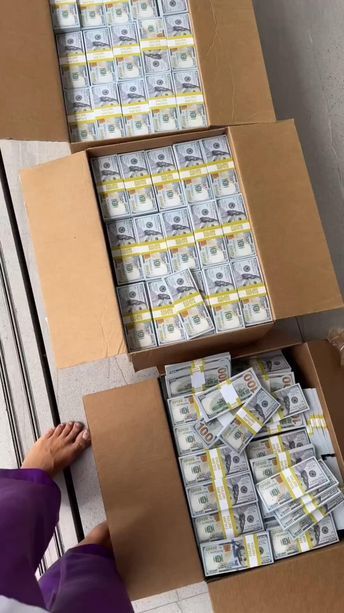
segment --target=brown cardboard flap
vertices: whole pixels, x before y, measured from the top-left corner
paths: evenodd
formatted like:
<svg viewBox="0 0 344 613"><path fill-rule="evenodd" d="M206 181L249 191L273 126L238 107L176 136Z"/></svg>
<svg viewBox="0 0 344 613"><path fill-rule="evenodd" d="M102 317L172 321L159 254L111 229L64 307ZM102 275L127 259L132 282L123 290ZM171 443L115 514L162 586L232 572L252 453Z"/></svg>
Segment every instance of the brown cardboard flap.
<svg viewBox="0 0 344 613"><path fill-rule="evenodd" d="M22 140L69 141L54 38L48 0L12 0L3 3L0 24L0 72L1 76L0 87L1 110L0 117L0 138L8 138Z"/></svg>
<svg viewBox="0 0 344 613"><path fill-rule="evenodd" d="M231 125L241 123L275 121L275 115L265 66L253 7L251 0L189 0L199 60L207 106L210 125Z"/></svg>
<svg viewBox="0 0 344 613"><path fill-rule="evenodd" d="M22 184L37 261L49 327L52 338L57 368L63 368L112 356L126 351L119 312L115 294L111 270L98 209L95 205L95 196L86 153L81 153L22 172Z"/></svg>
<svg viewBox="0 0 344 613"><path fill-rule="evenodd" d="M343 306L343 301L324 234L301 147L293 120L269 124L236 126L229 129L234 148L234 152L243 182L243 188L250 213L259 252L276 319L335 309Z"/></svg>
<svg viewBox="0 0 344 613"><path fill-rule="evenodd" d="M336 545L280 561L271 566L254 569L242 573L238 573L225 579L215 580L209 584L209 590L215 613L232 613L233 611L245 613L293 613L320 613L325 612L342 613L344 608L343 572L344 558L344 542Z"/></svg>
<svg viewBox="0 0 344 613"><path fill-rule="evenodd" d="M344 374L344 367L340 367L340 362L339 355L335 348L327 341L312 341L301 346L294 348L293 352L306 379L307 384L317 388L317 389L336 454L343 476L344 476Z"/></svg>
<svg viewBox="0 0 344 613"><path fill-rule="evenodd" d="M137 599L203 580L202 572L172 443L159 386L157 380L148 380L140 383L85 397L84 402L92 437L94 452L113 545L120 572L125 582L131 599Z"/></svg>

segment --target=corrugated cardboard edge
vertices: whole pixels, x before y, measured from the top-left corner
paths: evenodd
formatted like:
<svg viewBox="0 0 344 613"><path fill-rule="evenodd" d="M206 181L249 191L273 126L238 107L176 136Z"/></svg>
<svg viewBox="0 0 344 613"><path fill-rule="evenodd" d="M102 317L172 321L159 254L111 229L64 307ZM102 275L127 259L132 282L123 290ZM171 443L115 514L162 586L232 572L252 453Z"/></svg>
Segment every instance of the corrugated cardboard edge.
<svg viewBox="0 0 344 613"><path fill-rule="evenodd" d="M126 351L119 311L116 299L112 275L101 222L95 200L95 195L86 153L81 153L21 172L22 185L41 283L43 296L54 349L57 368L64 368L113 356Z"/></svg>
<svg viewBox="0 0 344 613"><path fill-rule="evenodd" d="M92 436L93 446L110 532L117 562L131 599L136 599L176 588L203 580L203 575L190 521L185 497L179 474L158 381L152 379L140 383L84 397L85 409Z"/></svg>
<svg viewBox="0 0 344 613"><path fill-rule="evenodd" d="M229 132L233 148L234 157L243 180L242 188L249 211L260 259L273 308L274 318L277 319L340 308L344 305L326 240L296 129L293 119L269 124L244 125L230 127Z"/></svg>
<svg viewBox="0 0 344 613"><path fill-rule="evenodd" d="M344 477L344 368L340 366L339 356L335 348L326 341L312 341L292 350L298 358L299 363L302 359L302 372L309 380L311 385L317 388L319 397L330 433L331 439L334 445L336 455L341 471Z"/></svg>
<svg viewBox="0 0 344 613"><path fill-rule="evenodd" d="M275 121L275 114L256 21L252 0L189 0L199 62L210 125L232 125L242 123L257 123Z"/></svg>
<svg viewBox="0 0 344 613"><path fill-rule="evenodd" d="M344 543L339 543L333 546L286 559L270 566L254 569L236 574L223 579L210 582L208 586L213 606L214 613L233 613L233 611L247 613L307 613L323 613L323 611L334 613L343 613L344 607L343 573L344 557Z"/></svg>
<svg viewBox="0 0 344 613"><path fill-rule="evenodd" d="M142 383L88 396L84 400L92 436L96 461L114 546L123 576L129 587L131 598L140 598L169 589L175 589L185 583L201 580L198 560L190 522L158 383L154 379ZM230 613L234 610L251 613L272 613L277 610L283 613L305 613L305 601L312 612L321 613L325 610L342 613L344 604L344 593L342 589L342 567L344 560L344 542L330 547L281 561L274 565L234 574L208 583L215 613ZM325 340L291 347L291 353L301 368L307 385L316 385L325 407L326 419L342 428L343 377L335 350ZM277 337L264 346L257 347L258 352L278 349L278 339L283 342L279 347L283 349L293 341ZM141 559L142 547L148 541L150 563L146 566L146 553ZM254 354L257 346L251 346L250 354ZM248 349L243 348L242 356L248 355ZM158 506L159 512L149 513ZM180 530L186 532L181 540ZM292 590L286 589L286 585L293 586ZM181 549L185 539L186 549ZM335 436L341 437L341 429Z"/></svg>

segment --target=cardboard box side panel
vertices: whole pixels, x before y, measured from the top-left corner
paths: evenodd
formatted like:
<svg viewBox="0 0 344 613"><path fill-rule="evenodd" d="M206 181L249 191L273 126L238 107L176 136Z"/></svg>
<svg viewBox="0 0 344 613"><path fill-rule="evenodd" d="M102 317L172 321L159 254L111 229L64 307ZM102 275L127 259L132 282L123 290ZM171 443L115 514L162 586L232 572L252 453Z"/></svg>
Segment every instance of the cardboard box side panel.
<svg viewBox="0 0 344 613"><path fill-rule="evenodd" d="M203 580L203 576L175 456L158 381L148 380L140 383L85 397L84 402L92 437L94 452L113 545L120 572L127 587L130 598L134 600Z"/></svg>
<svg viewBox="0 0 344 613"><path fill-rule="evenodd" d="M1 76L0 89L1 106L0 123L0 137L22 140L69 141L59 70L48 0L13 0L3 4L3 13L0 22L0 72Z"/></svg>
<svg viewBox="0 0 344 613"><path fill-rule="evenodd" d="M344 609L343 573L344 555L344 542L336 545L280 561L271 566L251 570L209 583L209 591L215 613L229 613L233 611L241 611L247 613L274 613L304 613L308 611L314 613L320 613L327 611L333 613L342 613Z"/></svg>
<svg viewBox="0 0 344 613"><path fill-rule="evenodd" d="M339 355L335 348L326 341L313 341L301 347L294 350L303 371L310 379L311 383L317 387L329 429L343 477L344 477L344 405L343 401L344 395L344 368L340 366ZM312 378L312 370L316 378Z"/></svg>
<svg viewBox="0 0 344 613"><path fill-rule="evenodd" d="M343 302L319 215L298 137L293 121L285 121L272 124L236 126L229 129L248 207L273 308L276 319L339 308L343 306Z"/></svg>
<svg viewBox="0 0 344 613"><path fill-rule="evenodd" d="M271 330L274 324L267 324L228 333L218 334L185 342L158 348L153 350L143 351L131 354L131 360L136 371L152 366L162 367L167 364L195 359L223 351L230 350L239 345L250 343L257 341Z"/></svg>
<svg viewBox="0 0 344 613"><path fill-rule="evenodd" d="M190 0L190 6L194 30L210 125L230 125L242 123L275 121L275 115L265 66L253 7L251 0L210 0L206 1Z"/></svg>
<svg viewBox="0 0 344 613"><path fill-rule="evenodd" d="M22 172L23 191L34 245L57 367L63 368L112 356L126 351L110 266L86 154L82 153Z"/></svg>

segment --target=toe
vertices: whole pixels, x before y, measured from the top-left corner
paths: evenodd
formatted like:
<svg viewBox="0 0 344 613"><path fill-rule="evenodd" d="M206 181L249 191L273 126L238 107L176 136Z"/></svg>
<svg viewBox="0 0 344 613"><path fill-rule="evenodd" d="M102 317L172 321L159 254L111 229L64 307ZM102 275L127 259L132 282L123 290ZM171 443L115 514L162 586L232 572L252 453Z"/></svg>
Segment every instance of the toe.
<svg viewBox="0 0 344 613"><path fill-rule="evenodd" d="M91 442L91 440L90 433L88 429L83 429L77 436L73 445L75 449L76 450L81 452L85 449L90 446Z"/></svg>
<svg viewBox="0 0 344 613"><path fill-rule="evenodd" d="M65 422L57 426L54 431L53 436L56 438L62 435L63 432L66 426Z"/></svg>
<svg viewBox="0 0 344 613"><path fill-rule="evenodd" d="M71 422L72 424L70 428L66 437L67 441L70 442L74 442L79 434L84 429L84 425L82 423L78 422Z"/></svg>
<svg viewBox="0 0 344 613"><path fill-rule="evenodd" d="M64 430L63 428L62 434L63 438L69 438L69 436L72 431L74 426L74 422L72 421L65 424Z"/></svg>
<svg viewBox="0 0 344 613"><path fill-rule="evenodd" d="M42 438L47 439L51 438L55 431L55 428L52 428L50 429L44 434Z"/></svg>

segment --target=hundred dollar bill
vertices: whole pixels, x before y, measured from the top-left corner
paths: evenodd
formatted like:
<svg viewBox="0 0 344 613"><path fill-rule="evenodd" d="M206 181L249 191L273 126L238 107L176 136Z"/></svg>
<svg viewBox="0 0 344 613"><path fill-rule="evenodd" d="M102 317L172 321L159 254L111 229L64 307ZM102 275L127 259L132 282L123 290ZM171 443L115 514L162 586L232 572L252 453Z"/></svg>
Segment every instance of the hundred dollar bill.
<svg viewBox="0 0 344 613"><path fill-rule="evenodd" d="M144 151L121 154L119 157L121 172L127 192L131 209L133 214L140 214L151 213L157 210L157 204L147 160Z"/></svg>
<svg viewBox="0 0 344 613"><path fill-rule="evenodd" d="M194 422L193 426L198 435L202 440L205 447L209 449L215 445L219 440L219 436L223 429L223 425L218 421L220 420L215 419L207 423L202 418Z"/></svg>
<svg viewBox="0 0 344 613"><path fill-rule="evenodd" d="M244 327L244 325L239 297L234 284L231 273L230 265L227 263L209 267L203 270L203 275L206 295L205 300L207 304L211 309L217 332L223 332Z"/></svg>
<svg viewBox="0 0 344 613"><path fill-rule="evenodd" d="M181 270L190 269L194 270L200 268L200 264L196 245L191 223L190 216L187 208L179 208L174 210L162 211L161 217L165 233L167 246L168 246L172 264L173 271L177 272Z"/></svg>
<svg viewBox="0 0 344 613"><path fill-rule="evenodd" d="M221 574L260 566L273 563L274 560L269 537L267 531L238 537L228 542L220 542L201 545L201 552L206 576Z"/></svg>
<svg viewBox="0 0 344 613"><path fill-rule="evenodd" d="M198 337L214 330L214 326L206 306L196 286L190 270L185 270L166 276L165 280L171 294L175 311L181 316L185 330L189 339Z"/></svg>
<svg viewBox="0 0 344 613"><path fill-rule="evenodd" d="M117 288L120 308L129 349L135 351L146 349L157 346L151 313L144 283L136 283L130 285Z"/></svg>
<svg viewBox="0 0 344 613"><path fill-rule="evenodd" d="M180 463L181 469L185 483L188 486L199 483L214 480L222 480L226 477L249 471L249 466L246 454L244 453L240 455L224 445L213 449L186 456L180 458Z"/></svg>
<svg viewBox="0 0 344 613"><path fill-rule="evenodd" d="M198 404L205 419L209 421L222 415L239 407L242 403L230 379L210 389L203 392L199 392L195 394L195 399Z"/></svg>
<svg viewBox="0 0 344 613"><path fill-rule="evenodd" d="M258 379L252 369L249 369L203 392L196 393L196 400L206 420L212 419L238 407L250 398L260 387Z"/></svg>
<svg viewBox="0 0 344 613"><path fill-rule="evenodd" d="M75 0L50 0L50 8L52 17L53 27L55 31L75 29L77 31L80 27L80 22L78 10L77 1Z"/></svg>
<svg viewBox="0 0 344 613"><path fill-rule="evenodd" d="M199 543L228 539L239 536L242 534L256 532L263 530L264 526L258 503L256 502L243 505L241 505L223 512L205 515L199 517L194 519L194 523Z"/></svg>
<svg viewBox="0 0 344 613"><path fill-rule="evenodd" d="M294 384L294 385L278 390L274 394L277 399L281 404L281 408L276 412L276 416L280 419L283 419L309 410L310 408L304 395L300 384Z"/></svg>
<svg viewBox="0 0 344 613"><path fill-rule="evenodd" d="M213 512L223 511L238 505L256 501L257 500L255 488L252 477L250 473L240 473L240 474L227 477L222 481L218 480L210 483L198 485L188 488L187 491L191 513L193 517Z"/></svg>
<svg viewBox="0 0 344 613"><path fill-rule="evenodd" d="M181 425L190 422L195 422L201 415L200 411L197 404L194 399L193 395L186 395L184 396L179 396L172 398L168 399L168 403L170 415L174 426Z"/></svg>
<svg viewBox="0 0 344 613"><path fill-rule="evenodd" d="M197 368L204 368L208 364L214 362L223 361L227 361L231 362L231 356L229 352L221 352L223 353L213 354L200 359L188 361L167 365L166 364L165 369L166 377L177 372L187 369L192 372L197 365Z"/></svg>
<svg viewBox="0 0 344 613"><path fill-rule="evenodd" d="M282 372L270 373L262 374L258 375L259 380L263 386L272 394L279 390L292 385L295 383L295 376L293 372L281 371Z"/></svg>
<svg viewBox="0 0 344 613"><path fill-rule="evenodd" d="M147 282L147 290L151 307L153 320L159 345L165 345L178 342L187 339L180 316L174 313L172 299L166 285L162 279Z"/></svg>
<svg viewBox="0 0 344 613"><path fill-rule="evenodd" d="M275 514L280 524L284 529L288 530L292 525L310 515L316 518L319 510L323 509L323 506L331 501L335 498L337 499L340 492L339 488L336 485L326 489L322 493L311 497L313 501L306 504L304 503L296 509L284 517L280 518Z"/></svg>
<svg viewBox="0 0 344 613"><path fill-rule="evenodd" d="M179 455L183 455L199 451L206 448L206 446L201 438L194 429L193 424L191 423L187 423L176 427L174 431L175 435L176 444L178 449Z"/></svg>
<svg viewBox="0 0 344 613"><path fill-rule="evenodd" d="M203 154L200 141L193 141L174 145L174 150L187 201L191 204L213 200L213 192L209 177L205 158ZM183 82L183 77L188 75L184 73L178 73L175 77L177 92L177 98L183 87L187 83ZM198 79L198 75L196 71L190 71L190 76L187 77L189 84L191 81L191 75Z"/></svg>
<svg viewBox="0 0 344 613"><path fill-rule="evenodd" d="M91 161L93 175L96 186L99 201L103 217L106 220L130 215L130 210L124 185L124 182L121 176L118 161L118 156L113 155L111 156L104 156L97 158L93 158ZM128 218L125 222L130 222L132 227L132 221ZM133 232L133 243L136 243L135 238ZM126 244L133 244L131 243L123 243Z"/></svg>
<svg viewBox="0 0 344 613"><path fill-rule="evenodd" d="M207 422L202 418L194 422L193 426L196 431L198 435L202 440L205 446L209 449L214 446L218 442L222 444L222 441L220 441L220 436L222 432L225 427L218 419L213 419Z"/></svg>
<svg viewBox="0 0 344 613"><path fill-rule="evenodd" d="M329 515L311 528L300 538L293 539L289 533L279 526L274 526L269 529L272 548L275 560L281 559L338 542L339 538L337 532L332 516Z"/></svg>
<svg viewBox="0 0 344 613"><path fill-rule="evenodd" d="M227 136L221 135L214 138L208 138L201 141L205 159L206 159L209 174L212 182L214 193L217 198L227 197L240 190L235 171L235 166L229 146Z"/></svg>
<svg viewBox="0 0 344 613"><path fill-rule="evenodd" d="M284 526L284 520L288 522L288 517L293 513L301 508L305 508L306 507L311 510L315 510L322 504L329 499L338 494L338 480L327 466L325 462L320 459L319 463L328 477L329 481L327 484L315 490L311 494L307 494L296 500L294 500L278 509L274 513L277 520Z"/></svg>
<svg viewBox="0 0 344 613"><path fill-rule="evenodd" d="M147 279L162 277L170 273L172 270L166 242L164 236L159 214L141 216L134 218L134 225L137 241L134 253L141 254L143 269Z"/></svg>
<svg viewBox="0 0 344 613"><path fill-rule="evenodd" d="M217 212L217 207L215 202L208 202L204 203L197 203L190 206L190 212L194 230L194 234L203 267L222 264L229 260L226 247L226 242L223 233L222 227L219 220Z"/></svg>
<svg viewBox="0 0 344 613"><path fill-rule="evenodd" d="M230 358L226 357L222 357L213 361L200 360L193 362L191 366L186 366L183 370L179 370L175 372L168 372L166 376L166 386L169 397L194 393L211 387L229 378L231 373L231 365Z"/></svg>
<svg viewBox="0 0 344 613"><path fill-rule="evenodd" d="M315 457L311 457L291 467L285 469L279 473L260 482L256 485L258 493L268 511L274 511L285 504L293 500L300 498L304 495L324 485L329 484L329 479L323 468Z"/></svg>
<svg viewBox="0 0 344 613"><path fill-rule="evenodd" d="M249 363L257 374L262 375L270 373L275 373L281 371L287 371L291 372L291 367L281 351L276 351L274 352L266 353L259 356L255 357L249 359Z"/></svg>
<svg viewBox="0 0 344 613"><path fill-rule="evenodd" d="M106 83L101 85L96 85L91 88L92 99L98 128L98 136L103 140L111 138L122 138L124 135L124 130L122 113L119 101L118 89L116 83Z"/></svg>
<svg viewBox="0 0 344 613"><path fill-rule="evenodd" d="M318 394L316 389L305 389L304 392L308 403L310 407L310 411L306 415L307 431L312 441L318 450L320 455L335 455L335 452L327 424L319 398Z"/></svg>
<svg viewBox="0 0 344 613"><path fill-rule="evenodd" d="M239 410L232 421L222 433L221 437L224 443L240 453L245 449L248 444L252 439L279 408L279 403L274 397L261 387L255 393Z"/></svg>
<svg viewBox="0 0 344 613"><path fill-rule="evenodd" d="M313 513L306 515L301 519L291 525L288 530L293 539L299 538L306 533L313 526L317 524L325 517L335 510L344 503L344 495L341 490L338 495L326 503L325 503L315 511Z"/></svg>
<svg viewBox="0 0 344 613"><path fill-rule="evenodd" d="M231 261L231 268L234 280L241 300L244 319L247 326L260 324L264 322L271 321L272 318L270 306L266 288L257 257L252 256L243 258L235 259Z"/></svg>
<svg viewBox="0 0 344 613"><path fill-rule="evenodd" d="M306 446L289 451L276 453L262 457L254 458L250 461L250 465L255 482L259 482L280 472L286 468L289 467L315 455L315 450L313 445L306 445Z"/></svg>
<svg viewBox="0 0 344 613"><path fill-rule="evenodd" d="M296 415L280 420L274 415L271 420L269 420L261 431L257 434L255 438L265 437L268 435L275 435L280 433L299 429L306 426L306 420L304 416L304 412Z"/></svg>
<svg viewBox="0 0 344 613"><path fill-rule="evenodd" d="M257 440L253 440L247 447L247 453L250 460L254 458L265 456L277 452L289 451L310 444L310 440L305 428L299 430L274 436L267 438Z"/></svg>
<svg viewBox="0 0 344 613"><path fill-rule="evenodd" d="M122 219L111 222L107 224L107 230L118 285L133 283L144 279L144 274L142 264L141 257L132 253L132 246L136 244L136 240L132 219Z"/></svg>
<svg viewBox="0 0 344 613"><path fill-rule="evenodd" d="M180 207L184 205L184 197L181 186L180 179L174 156L172 147L164 147L150 150L146 152L154 187L160 210L173 209Z"/></svg>

